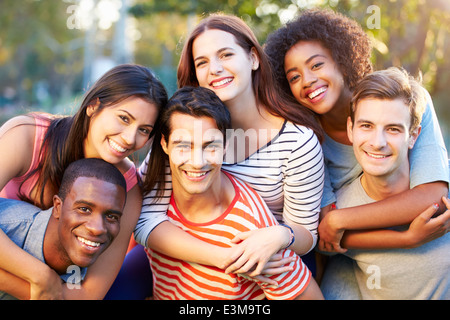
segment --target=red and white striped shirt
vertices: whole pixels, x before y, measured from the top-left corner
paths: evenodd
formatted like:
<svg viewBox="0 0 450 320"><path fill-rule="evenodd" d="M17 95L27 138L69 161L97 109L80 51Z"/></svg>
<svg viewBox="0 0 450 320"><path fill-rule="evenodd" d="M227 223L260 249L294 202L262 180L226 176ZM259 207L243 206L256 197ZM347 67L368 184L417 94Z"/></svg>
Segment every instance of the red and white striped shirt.
<svg viewBox="0 0 450 320"><path fill-rule="evenodd" d="M295 256L296 260L290 264L295 267L293 271L269 277L277 281L278 286L274 286L263 283L241 274L227 274L222 270L217 268L178 260L149 249L147 251L154 278L154 299L190 300L215 299L267 299L281 300L292 299L301 294L308 285L311 278L311 273L298 256L292 250L283 250L283 257ZM233 184L235 191L235 196L228 208L221 216L208 223L194 223L187 220L178 210L172 196L168 212L169 220L177 226L203 241L223 247L231 247L231 241L238 233L276 225L277 221L257 192L252 189L246 184L229 174L225 173Z"/></svg>

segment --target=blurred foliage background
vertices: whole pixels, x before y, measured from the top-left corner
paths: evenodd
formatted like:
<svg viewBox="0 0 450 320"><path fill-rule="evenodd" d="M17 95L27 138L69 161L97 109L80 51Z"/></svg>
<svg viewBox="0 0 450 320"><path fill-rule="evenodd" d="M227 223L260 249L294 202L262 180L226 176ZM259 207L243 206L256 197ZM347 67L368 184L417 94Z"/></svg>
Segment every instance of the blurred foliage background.
<svg viewBox="0 0 450 320"><path fill-rule="evenodd" d="M0 0L0 124L12 116L34 110L65 114L71 114L78 108L82 95L92 82L114 65L129 62L139 63L150 67L163 82L171 95L176 89L176 69L184 37L205 13L220 11L237 15L248 23L263 45L268 34L303 10L314 7L327 8L340 12L358 21L372 38L374 47L373 60L376 70L392 66L402 66L415 75L422 71L425 88L431 93L448 150L450 142L450 49L450 1L446 0L263 0L24 0Z"/></svg>

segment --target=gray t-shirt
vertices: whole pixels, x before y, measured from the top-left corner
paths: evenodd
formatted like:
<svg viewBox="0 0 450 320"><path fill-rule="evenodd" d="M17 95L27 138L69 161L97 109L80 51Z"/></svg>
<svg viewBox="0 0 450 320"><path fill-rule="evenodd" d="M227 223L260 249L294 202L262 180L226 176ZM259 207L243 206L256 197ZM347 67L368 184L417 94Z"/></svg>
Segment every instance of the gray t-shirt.
<svg viewBox="0 0 450 320"><path fill-rule="evenodd" d="M391 300L395 299L410 300L417 299L421 300L430 299L450 299L450 233L447 234L433 241L427 243L417 248L409 249L357 250L351 249L346 252L344 258L339 255L331 257L321 287L326 299L376 299ZM342 208L356 206L374 202L367 194L361 184L359 177L350 184L343 187L337 193L337 207ZM397 230L407 228L398 226Z"/></svg>

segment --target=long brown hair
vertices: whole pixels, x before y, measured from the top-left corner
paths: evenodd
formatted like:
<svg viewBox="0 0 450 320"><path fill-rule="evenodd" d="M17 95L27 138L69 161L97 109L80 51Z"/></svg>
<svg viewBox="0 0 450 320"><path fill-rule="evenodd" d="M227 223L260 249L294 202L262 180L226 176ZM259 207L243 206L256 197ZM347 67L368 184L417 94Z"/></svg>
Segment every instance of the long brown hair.
<svg viewBox="0 0 450 320"><path fill-rule="evenodd" d="M214 29L221 30L234 35L237 43L249 54L253 48L259 59L259 69L252 71L252 84L257 104L263 106L270 113L283 118L294 123L308 127L314 131L320 141L323 141L323 132L312 111L299 104L287 94L280 90L272 74L272 70L267 58L254 33L243 20L235 16L215 13L217 14L212 14L201 21L194 29L185 43L181 55L177 72L178 87L189 86L199 86L196 75L192 52L193 43L196 38L206 30Z"/></svg>
<svg viewBox="0 0 450 320"><path fill-rule="evenodd" d="M132 64L124 64L113 68L101 77L89 90L85 95L79 109L74 116L58 117L51 120L40 151L40 159L38 167L27 175L25 180L29 179L35 174L40 173L36 185L40 195L39 199L31 199L30 195L20 194L20 198L43 208L49 207L44 203L44 189L48 184L53 192L58 192L64 171L69 164L84 157L83 145L89 129L91 117L87 116L86 110L88 106L99 101L100 104L96 111L97 113L130 97L135 96L153 104L160 110L167 102L168 97L165 88L149 69L143 66ZM155 133L153 129L151 136Z"/></svg>

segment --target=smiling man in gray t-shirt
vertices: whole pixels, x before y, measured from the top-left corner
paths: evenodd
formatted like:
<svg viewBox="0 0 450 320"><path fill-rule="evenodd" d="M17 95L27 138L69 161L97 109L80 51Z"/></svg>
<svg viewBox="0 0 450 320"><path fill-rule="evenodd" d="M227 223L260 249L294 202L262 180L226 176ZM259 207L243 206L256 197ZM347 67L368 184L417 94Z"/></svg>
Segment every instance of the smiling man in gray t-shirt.
<svg viewBox="0 0 450 320"><path fill-rule="evenodd" d="M352 116L348 122L348 132L355 156L363 170L363 174L350 184L343 187L337 193L337 208L358 206L387 198L410 188L410 164L408 158L408 152L413 146L420 132L420 122L424 104L423 91L419 84L400 69L390 69L376 72L363 79L355 90L352 102ZM346 257L338 256L332 257L325 273L321 288L326 299L450 299L450 237L444 228L432 236L444 235L415 248L405 249L390 249L391 244L387 245L389 239L398 239L408 248L408 238L413 228L412 224L389 229L368 231L359 239L358 249L351 249L344 253ZM421 215L426 220L431 218L436 209L430 208ZM449 210L440 219L448 219ZM350 232L347 237L356 236Z"/></svg>

